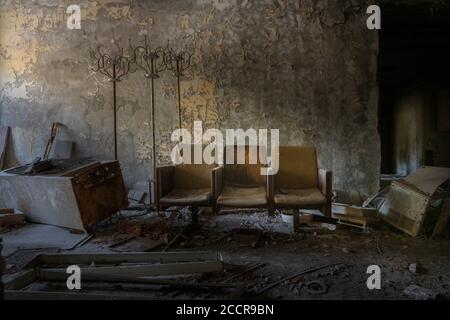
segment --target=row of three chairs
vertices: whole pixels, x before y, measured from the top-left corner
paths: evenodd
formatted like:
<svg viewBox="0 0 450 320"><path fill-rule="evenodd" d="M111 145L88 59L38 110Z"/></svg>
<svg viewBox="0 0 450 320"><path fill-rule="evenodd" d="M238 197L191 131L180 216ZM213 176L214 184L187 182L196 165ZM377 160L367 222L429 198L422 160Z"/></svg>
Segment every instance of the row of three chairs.
<svg viewBox="0 0 450 320"><path fill-rule="evenodd" d="M197 223L198 207L212 207L215 213L226 208L266 208L271 215L277 209L320 209L325 216L331 216L332 184L332 173L318 168L316 151L315 147L281 146L279 150L279 169L277 174L264 176L260 174L261 163L249 164L249 147L245 148L246 160L245 164L227 164L220 166L201 164L187 164L161 167L157 167L157 178L156 199L158 210L163 210L169 207L183 207L187 206L191 208L193 223Z"/></svg>

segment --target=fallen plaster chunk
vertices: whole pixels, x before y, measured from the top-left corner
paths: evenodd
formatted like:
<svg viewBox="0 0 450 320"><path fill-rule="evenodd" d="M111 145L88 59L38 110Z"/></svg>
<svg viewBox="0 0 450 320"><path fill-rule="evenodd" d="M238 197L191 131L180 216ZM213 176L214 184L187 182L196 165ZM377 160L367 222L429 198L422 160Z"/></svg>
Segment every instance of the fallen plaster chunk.
<svg viewBox="0 0 450 320"><path fill-rule="evenodd" d="M435 300L437 296L437 294L433 291L429 289L415 285L410 285L403 291L403 295L411 299L418 300Z"/></svg>

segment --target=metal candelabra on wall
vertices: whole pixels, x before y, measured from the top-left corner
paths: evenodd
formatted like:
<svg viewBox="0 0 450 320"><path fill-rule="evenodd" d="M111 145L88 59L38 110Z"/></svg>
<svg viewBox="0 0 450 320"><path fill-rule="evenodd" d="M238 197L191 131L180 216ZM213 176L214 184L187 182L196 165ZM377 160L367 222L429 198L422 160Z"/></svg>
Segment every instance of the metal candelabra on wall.
<svg viewBox="0 0 450 320"><path fill-rule="evenodd" d="M145 72L145 77L150 80L151 101L150 108L152 138L152 159L153 179L150 179L150 185L153 185L153 190L155 190L156 176L156 141L155 118L155 93L154 80L160 78L159 73L166 70L165 58L166 52L162 47L158 47L152 48L147 41L147 36L145 36L143 44L134 48L132 47L130 39L130 47L134 56L134 61L138 68ZM150 198L153 199L155 198L152 192L152 188L150 188Z"/></svg>
<svg viewBox="0 0 450 320"><path fill-rule="evenodd" d="M178 107L179 125L179 129L182 130L182 124L181 101L181 91L180 78L185 74L183 73L190 68L192 64L191 64L193 53L188 51L187 48L183 51L176 51L170 46L168 42L166 51L165 60L166 68L172 72L177 78L177 97Z"/></svg>
<svg viewBox="0 0 450 320"><path fill-rule="evenodd" d="M113 99L114 121L114 157L116 161L118 159L117 142L117 107L116 84L127 75L136 71L133 67L134 63L133 59L125 55L122 47L118 53L106 53L102 52L100 46L96 50L90 50L91 58L94 64L92 71L101 73L106 76L113 85Z"/></svg>
<svg viewBox="0 0 450 320"><path fill-rule="evenodd" d="M123 77L140 69L145 72L145 77L150 80L150 89L151 95L150 104L150 108L152 139L152 159L153 179L150 179L150 198L154 199L151 184L155 186L156 164L156 141L155 118L155 86L154 81L160 77L159 74L166 70L172 71L177 80L177 104L179 123L179 129L182 130L181 95L181 78L184 74L192 65L191 63L193 54L187 50L177 51L170 47L169 41L166 47L151 47L145 35L144 42L140 45L133 47L129 38L130 56L124 55L124 48L120 48L116 54L102 52L100 45L96 50L90 50L91 57L94 64L92 68L93 72L98 72L106 76L113 85L114 134L114 156L117 161L117 106L116 87Z"/></svg>

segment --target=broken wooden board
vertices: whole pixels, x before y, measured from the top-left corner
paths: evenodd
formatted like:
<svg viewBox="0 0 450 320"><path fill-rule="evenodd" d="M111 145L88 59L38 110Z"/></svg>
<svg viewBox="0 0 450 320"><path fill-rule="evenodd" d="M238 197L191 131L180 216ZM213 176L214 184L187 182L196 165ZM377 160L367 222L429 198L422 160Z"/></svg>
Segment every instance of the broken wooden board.
<svg viewBox="0 0 450 320"><path fill-rule="evenodd" d="M4 167L5 162L6 158L6 151L10 133L10 127L0 127L0 169L1 171Z"/></svg>
<svg viewBox="0 0 450 320"><path fill-rule="evenodd" d="M138 300L149 299L145 296L130 296L116 295L113 293L108 293L102 294L94 293L72 292L59 292L39 291L17 290L5 290L5 300L69 300L133 300Z"/></svg>
<svg viewBox="0 0 450 320"><path fill-rule="evenodd" d="M201 262L188 262L172 263L158 264L138 265L94 267L89 267L81 268L81 273L85 276L107 275L133 277L144 277L168 275L178 275L202 273L216 273L223 272L223 261L203 261ZM41 272L44 272L45 270L59 272L63 272L67 269L60 269L42 269Z"/></svg>
<svg viewBox="0 0 450 320"><path fill-rule="evenodd" d="M24 267L24 269L28 269L43 265L47 266L70 265L76 264L80 265L85 264L89 265L93 264L97 265L106 264L135 263L148 263L152 262L157 263L188 262L214 260L222 261L221 254L216 252L151 252L149 253L95 253L73 254L45 254L37 256Z"/></svg>
<svg viewBox="0 0 450 320"><path fill-rule="evenodd" d="M183 288L192 288L196 289L201 288L235 288L237 284L231 283L209 282L194 282L183 280L183 278L178 277L175 279L170 279L158 277L136 277L120 276L108 275L97 275L93 276L83 275L83 281L92 282L104 282L121 283L150 284L168 286ZM36 280L46 280L50 281L67 280L67 272L63 271L59 272L55 271L50 271L46 269L36 270L37 276Z"/></svg>
<svg viewBox="0 0 450 320"><path fill-rule="evenodd" d="M12 279L5 283L5 289L10 290L18 290L22 289L37 280L37 271L34 269L31 269L27 270L23 270L17 275Z"/></svg>

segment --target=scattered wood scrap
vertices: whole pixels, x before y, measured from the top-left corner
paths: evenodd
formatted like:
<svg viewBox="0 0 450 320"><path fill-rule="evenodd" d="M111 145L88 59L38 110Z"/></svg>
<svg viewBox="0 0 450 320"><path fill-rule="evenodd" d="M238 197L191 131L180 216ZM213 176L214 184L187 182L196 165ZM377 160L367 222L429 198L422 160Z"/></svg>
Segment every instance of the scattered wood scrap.
<svg viewBox="0 0 450 320"><path fill-rule="evenodd" d="M6 284L6 299L12 299L20 297L29 298L40 297L40 294L33 295L32 291L23 290L34 282L39 281L67 281L66 266L73 264L79 265L85 282L108 283L125 283L148 285L158 285L162 288L207 289L236 289L236 284L210 281L204 282L192 280L193 274L208 273L215 273L220 274L225 270L220 253L202 252L191 252L169 253L155 252L153 253L114 253L70 254L51 254L39 255L26 265L18 275ZM28 292L28 296L24 297L20 292ZM161 276L172 276L171 279L161 278ZM52 294L47 292L50 297Z"/></svg>

